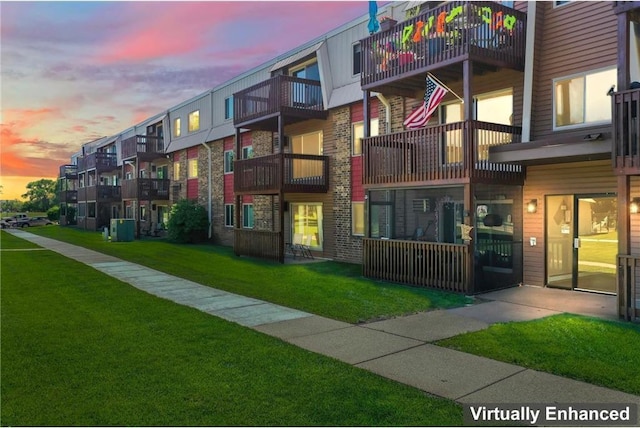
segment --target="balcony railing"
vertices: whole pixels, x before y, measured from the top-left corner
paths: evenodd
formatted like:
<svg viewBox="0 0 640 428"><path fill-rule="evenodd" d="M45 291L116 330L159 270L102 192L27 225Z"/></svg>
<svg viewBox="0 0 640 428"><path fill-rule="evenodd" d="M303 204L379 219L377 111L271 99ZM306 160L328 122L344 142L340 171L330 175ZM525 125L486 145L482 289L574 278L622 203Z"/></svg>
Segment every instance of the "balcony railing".
<svg viewBox="0 0 640 428"><path fill-rule="evenodd" d="M78 171L86 171L95 169L101 171L108 171L113 170L117 168L117 153L99 152L95 152L78 159Z"/></svg>
<svg viewBox="0 0 640 428"><path fill-rule="evenodd" d="M375 185L420 182L482 181L498 180L515 184L524 181L522 165L490 162L488 157L490 147L521 142L521 128L476 121L465 121L367 138L363 139L363 183Z"/></svg>
<svg viewBox="0 0 640 428"><path fill-rule="evenodd" d="M363 243L363 272L365 276L376 279L422 286L460 293L472 293L473 289L470 279L471 260L469 247L462 244L451 244L411 241L374 239L364 238Z"/></svg>
<svg viewBox="0 0 640 428"><path fill-rule="evenodd" d="M148 160L163 156L164 154L164 143L162 137L152 136L136 135L122 141L122 159L130 159L135 157L139 157Z"/></svg>
<svg viewBox="0 0 640 428"><path fill-rule="evenodd" d="M377 33L361 41L362 52L361 61L361 84L364 89L370 89L393 80L417 74L456 62L467 59L523 71L524 65L526 22L526 14L494 2L467 2L453 1L429 10L420 15L399 23L389 30Z"/></svg>
<svg viewBox="0 0 640 428"><path fill-rule="evenodd" d="M58 191L58 198L60 202L67 203L77 203L78 199L78 191L76 190L61 190L63 191Z"/></svg>
<svg viewBox="0 0 640 428"><path fill-rule="evenodd" d="M122 190L122 199L158 200L169 200L170 179L159 179L141 178L139 179L124 180L121 182Z"/></svg>
<svg viewBox="0 0 640 428"><path fill-rule="evenodd" d="M326 118L327 113L324 108L320 81L303 79L285 75L279 75L234 94L234 126L239 127L250 123L276 117L279 113L300 120L316 118Z"/></svg>
<svg viewBox="0 0 640 428"><path fill-rule="evenodd" d="M97 185L95 186L89 186L78 189L78 199L81 201L93 201L102 202L119 201L121 198L121 186L101 185Z"/></svg>
<svg viewBox="0 0 640 428"><path fill-rule="evenodd" d="M632 174L640 174L640 121L637 114L640 110L640 89L634 89L614 93L612 97L613 109L613 145L612 156L613 166L616 173L621 175Z"/></svg>
<svg viewBox="0 0 640 428"><path fill-rule="evenodd" d="M240 194L275 194L280 192L313 193L327 193L329 186L329 162L327 156L282 153L240 160L234 162L234 192Z"/></svg>
<svg viewBox="0 0 640 428"><path fill-rule="evenodd" d="M72 179L77 178L78 174L78 166L76 165L61 165L59 171L59 178L63 178Z"/></svg>
<svg viewBox="0 0 640 428"><path fill-rule="evenodd" d="M234 251L236 255L243 256L248 256L277 261L284 262L284 253L282 245L282 233L270 231L249 229L234 229Z"/></svg>

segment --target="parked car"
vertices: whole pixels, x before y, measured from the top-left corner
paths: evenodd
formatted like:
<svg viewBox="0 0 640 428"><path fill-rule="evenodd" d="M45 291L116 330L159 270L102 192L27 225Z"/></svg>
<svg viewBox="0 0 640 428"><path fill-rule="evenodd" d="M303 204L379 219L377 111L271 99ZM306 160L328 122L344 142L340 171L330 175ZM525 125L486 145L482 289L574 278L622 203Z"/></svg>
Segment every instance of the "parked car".
<svg viewBox="0 0 640 428"><path fill-rule="evenodd" d="M18 227L36 226L40 226L51 225L54 223L51 221L46 217L32 217L25 222L23 223L19 223Z"/></svg>
<svg viewBox="0 0 640 428"><path fill-rule="evenodd" d="M2 218L0 221L0 227L3 229L12 227L11 226L11 224L13 219L9 217L5 217L7 218Z"/></svg>

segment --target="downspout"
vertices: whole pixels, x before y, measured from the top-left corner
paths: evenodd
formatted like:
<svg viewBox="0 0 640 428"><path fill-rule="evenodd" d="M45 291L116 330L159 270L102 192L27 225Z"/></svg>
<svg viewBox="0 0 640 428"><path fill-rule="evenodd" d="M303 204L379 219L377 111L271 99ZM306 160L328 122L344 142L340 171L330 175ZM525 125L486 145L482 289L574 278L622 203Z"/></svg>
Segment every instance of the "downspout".
<svg viewBox="0 0 640 428"><path fill-rule="evenodd" d="M527 4L527 18L526 37L525 60L524 74L523 97L522 124L522 142L530 142L531 136L531 122L533 90L534 59L535 37L536 5L536 1L529 1Z"/></svg>
<svg viewBox="0 0 640 428"><path fill-rule="evenodd" d="M385 133L387 134L391 133L391 108L390 104L388 100L384 95L380 93L376 93L376 96L385 107Z"/></svg>

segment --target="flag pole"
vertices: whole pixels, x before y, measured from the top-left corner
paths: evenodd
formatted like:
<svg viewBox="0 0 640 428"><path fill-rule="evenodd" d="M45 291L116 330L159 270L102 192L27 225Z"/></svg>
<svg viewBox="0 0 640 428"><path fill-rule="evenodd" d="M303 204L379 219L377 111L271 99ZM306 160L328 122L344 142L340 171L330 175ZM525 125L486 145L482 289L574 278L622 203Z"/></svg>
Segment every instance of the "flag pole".
<svg viewBox="0 0 640 428"><path fill-rule="evenodd" d="M446 89L456 97L463 103L464 103L464 99L462 98L456 93L434 76L430 73L427 73L427 75L435 81Z"/></svg>

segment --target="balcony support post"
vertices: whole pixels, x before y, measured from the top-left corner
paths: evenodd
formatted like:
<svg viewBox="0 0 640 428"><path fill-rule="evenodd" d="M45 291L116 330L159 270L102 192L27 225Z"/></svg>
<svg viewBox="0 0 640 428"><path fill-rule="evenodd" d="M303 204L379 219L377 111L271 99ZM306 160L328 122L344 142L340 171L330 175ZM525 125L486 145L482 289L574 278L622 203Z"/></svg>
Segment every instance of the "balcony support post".
<svg viewBox="0 0 640 428"><path fill-rule="evenodd" d="M283 161L281 162L280 175L281 173L278 197L279 205L279 223L278 227L280 234L278 254L279 254L278 259L280 263L284 264L284 241L285 217L284 212L285 204L283 188L284 190L284 157L282 157ZM283 145L284 135L284 121L281 113L278 117L279 152L281 157L284 149Z"/></svg>
<svg viewBox="0 0 640 428"><path fill-rule="evenodd" d="M242 207L242 196L235 193L235 198L234 229L240 229L241 225L240 220L241 220L240 215ZM240 128L236 128L235 137L236 146L235 148L236 156L241 155L240 144L241 146L241 139ZM234 157L234 164L236 163L235 156ZM236 239L238 236L238 234L235 234ZM234 180L236 179L234 172ZM234 165L234 171L236 170ZM236 251L236 255L240 255L237 253Z"/></svg>
<svg viewBox="0 0 640 428"><path fill-rule="evenodd" d="M626 174L617 176L618 181L617 188L618 234L618 255L630 255L630 204L631 200L630 195L630 176ZM623 282L621 276L621 271L622 267L618 265L617 274L617 286L618 315L626 320L630 320L629 308L629 291Z"/></svg>
<svg viewBox="0 0 640 428"><path fill-rule="evenodd" d="M464 193L463 224L470 226L475 226L474 187L474 186L471 182L464 185ZM471 239L463 242L468 245L468 264L463 268L467 270L467 275L466 275L468 283L466 289L471 292L475 292L475 277L474 273L475 269L475 253L473 235L474 237L474 231L472 228L470 232Z"/></svg>
<svg viewBox="0 0 640 428"><path fill-rule="evenodd" d="M371 136L371 131L370 102L370 91L364 89L363 94L363 114L364 118L363 129L363 134L365 138Z"/></svg>

